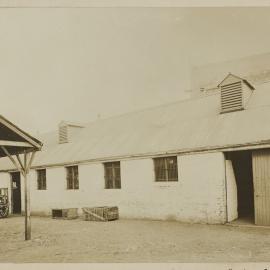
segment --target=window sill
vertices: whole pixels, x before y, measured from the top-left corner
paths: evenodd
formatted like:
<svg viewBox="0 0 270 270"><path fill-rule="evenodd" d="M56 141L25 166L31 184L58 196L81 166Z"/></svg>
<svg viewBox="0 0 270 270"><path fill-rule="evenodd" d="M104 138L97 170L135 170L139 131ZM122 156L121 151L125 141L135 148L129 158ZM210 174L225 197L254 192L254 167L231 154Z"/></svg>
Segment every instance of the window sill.
<svg viewBox="0 0 270 270"><path fill-rule="evenodd" d="M179 181L163 181L165 182L159 181L161 182L155 181L154 184L156 187L164 188L177 186L179 185Z"/></svg>

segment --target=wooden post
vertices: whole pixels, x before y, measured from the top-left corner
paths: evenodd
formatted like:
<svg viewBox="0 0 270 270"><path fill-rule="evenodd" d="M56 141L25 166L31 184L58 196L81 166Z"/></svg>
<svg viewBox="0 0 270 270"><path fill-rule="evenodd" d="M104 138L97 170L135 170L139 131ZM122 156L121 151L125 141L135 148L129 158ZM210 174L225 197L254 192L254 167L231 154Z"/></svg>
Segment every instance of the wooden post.
<svg viewBox="0 0 270 270"><path fill-rule="evenodd" d="M25 206L25 240L30 240L31 238L31 228L30 207L30 185L29 181L27 177L36 152L32 152L30 159L30 160L27 165L27 161L29 153L28 154L25 150L24 154L24 164L22 164L22 162L19 156L20 155L16 155L19 165L16 162L14 158L13 158L5 147L0 145L0 147L4 152L10 159L16 168L21 172L24 177L24 186Z"/></svg>
<svg viewBox="0 0 270 270"><path fill-rule="evenodd" d="M27 177L28 173L27 168L27 160L28 154L26 153L24 153L24 169L23 167L24 174L23 172L24 178L24 185L25 203L25 240L30 240L31 238L31 226L30 207L30 188L29 181Z"/></svg>

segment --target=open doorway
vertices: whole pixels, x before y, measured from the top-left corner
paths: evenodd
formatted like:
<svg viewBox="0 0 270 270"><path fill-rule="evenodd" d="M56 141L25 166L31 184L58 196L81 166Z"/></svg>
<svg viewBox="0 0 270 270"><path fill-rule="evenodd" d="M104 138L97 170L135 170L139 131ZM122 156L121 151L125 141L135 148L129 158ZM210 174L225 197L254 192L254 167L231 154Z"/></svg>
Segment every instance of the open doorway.
<svg viewBox="0 0 270 270"><path fill-rule="evenodd" d="M236 151L234 152L226 153L226 159L231 161L234 176L236 185L237 203L238 222L245 223L254 223L254 191L253 182L252 159L252 151Z"/></svg>
<svg viewBox="0 0 270 270"><path fill-rule="evenodd" d="M13 214L21 214L21 183L20 172L13 172L12 174L11 172L12 190L12 206Z"/></svg>

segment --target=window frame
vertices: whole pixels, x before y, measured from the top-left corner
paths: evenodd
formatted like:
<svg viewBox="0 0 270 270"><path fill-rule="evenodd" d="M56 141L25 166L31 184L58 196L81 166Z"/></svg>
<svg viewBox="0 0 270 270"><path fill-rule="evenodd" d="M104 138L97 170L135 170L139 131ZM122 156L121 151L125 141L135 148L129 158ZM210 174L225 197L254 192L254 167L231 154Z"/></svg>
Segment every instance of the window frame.
<svg viewBox="0 0 270 270"><path fill-rule="evenodd" d="M47 184L46 169L38 169L36 170L37 176L37 190L47 190ZM43 176L42 173L42 172L44 172Z"/></svg>
<svg viewBox="0 0 270 270"><path fill-rule="evenodd" d="M178 182L179 181L178 168L178 160L177 156L166 156L164 157L159 157L153 158L154 168L155 182L160 183ZM175 162L174 161L175 166L173 168L169 168L169 164L170 160L174 160ZM160 174L160 170L164 170L163 174L165 177L166 178L161 178ZM174 175L176 177L171 177L170 175ZM159 162L160 164L157 163Z"/></svg>
<svg viewBox="0 0 270 270"><path fill-rule="evenodd" d="M79 190L79 169L78 165L70 165L72 166L67 166L65 167L66 171L66 189L69 190ZM72 176L71 177L71 178L68 177Z"/></svg>
<svg viewBox="0 0 270 270"><path fill-rule="evenodd" d="M120 189L122 188L121 179L121 162L119 161L114 161L112 162L107 162L103 163L104 169L105 188L106 189ZM108 175L108 170L111 170L110 175ZM116 171L119 170L118 172ZM110 178L111 175L111 180ZM111 181L111 185L110 183Z"/></svg>

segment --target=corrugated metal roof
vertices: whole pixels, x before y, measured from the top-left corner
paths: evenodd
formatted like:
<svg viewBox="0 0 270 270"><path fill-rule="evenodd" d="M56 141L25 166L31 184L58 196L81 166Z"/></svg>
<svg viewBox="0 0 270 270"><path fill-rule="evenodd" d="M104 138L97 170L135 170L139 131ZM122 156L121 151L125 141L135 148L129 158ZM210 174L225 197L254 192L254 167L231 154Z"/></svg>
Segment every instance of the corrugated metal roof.
<svg viewBox="0 0 270 270"><path fill-rule="evenodd" d="M185 152L210 149L216 149L238 145L251 144L263 142L270 142L270 83L256 86L245 110L230 113L220 114L220 96L218 94L182 101L137 112L130 113L106 119L101 120L91 123L79 132L74 142L63 144L58 144L58 138L57 133L48 134L40 139L44 142L43 150L37 154L33 166L49 166L49 165L77 163L81 161L116 159L122 157L146 155L146 154L153 155L160 153L179 151ZM10 166L2 159L0 162L0 168L5 169Z"/></svg>

